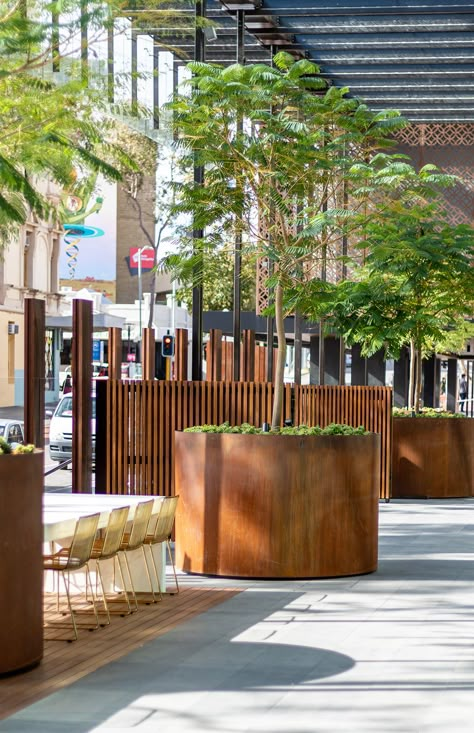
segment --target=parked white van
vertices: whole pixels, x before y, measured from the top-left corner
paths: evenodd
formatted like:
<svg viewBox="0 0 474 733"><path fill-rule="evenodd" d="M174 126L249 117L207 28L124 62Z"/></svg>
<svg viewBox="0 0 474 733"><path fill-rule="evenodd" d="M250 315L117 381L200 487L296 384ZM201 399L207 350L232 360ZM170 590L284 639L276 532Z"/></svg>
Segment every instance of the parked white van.
<svg viewBox="0 0 474 733"><path fill-rule="evenodd" d="M51 418L49 437L49 450L51 459L60 463L72 458L73 404L72 393L68 393L61 398L54 411ZM93 456L95 455L96 409L95 393L92 396L92 419L91 423L92 447Z"/></svg>

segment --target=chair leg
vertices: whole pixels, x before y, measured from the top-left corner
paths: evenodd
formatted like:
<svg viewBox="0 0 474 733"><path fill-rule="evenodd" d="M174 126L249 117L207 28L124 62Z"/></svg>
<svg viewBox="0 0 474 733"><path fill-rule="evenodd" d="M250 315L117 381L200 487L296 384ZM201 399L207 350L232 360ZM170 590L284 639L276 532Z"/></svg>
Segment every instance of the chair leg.
<svg viewBox="0 0 474 733"><path fill-rule="evenodd" d="M158 600L155 594L152 577L150 571L146 553L145 545L143 544L141 547L143 555L144 562L150 588L150 593L153 601L142 599L141 600L142 603L150 604L150 602L157 603L161 598L161 591L160 593L160 597Z"/></svg>
<svg viewBox="0 0 474 733"><path fill-rule="evenodd" d="M174 560L172 556L171 549L170 541L168 538L166 542L168 553L172 567L175 581L176 589L176 593L179 593L179 586L176 572Z"/></svg>
<svg viewBox="0 0 474 733"><path fill-rule="evenodd" d="M110 615L117 615L124 616L129 615L139 609L131 607L129 593L126 588L126 584L125 577L120 559L120 553L117 553L113 558L114 588L116 588L115 573L116 567L118 570L119 580L123 589L115 591L117 595L123 593L123 598L114 597L108 598L107 603ZM126 605L127 609L125 610L122 609L113 611L110 607L111 604L117 604Z"/></svg>
<svg viewBox="0 0 474 733"><path fill-rule="evenodd" d="M90 573L89 565L88 562L85 566L86 582L86 600L87 598L87 588L89 584L91 595L93 612L95 617L96 623L95 627L90 628L90 630L97 629L101 626L100 625L99 618L96 605L96 600L94 596L93 588Z"/></svg>
<svg viewBox="0 0 474 733"><path fill-rule="evenodd" d="M130 614L138 610L138 604L131 573L130 566L128 562L127 553L124 551L120 551L117 556L119 565L121 565L120 560L121 555L123 555L130 583L131 594L133 599L135 608L132 609L129 603L130 610ZM123 572L123 568L121 568L122 572L122 577L124 577ZM127 593L128 595L128 591L124 591ZM124 586L125 589L125 583Z"/></svg>
<svg viewBox="0 0 474 733"><path fill-rule="evenodd" d="M149 545L148 545L150 553L153 568L154 568L155 577L157 582L158 587L160 596L160 601L162 598L162 590L159 576L158 569L156 565L156 563L153 552L153 545L151 544Z"/></svg>
<svg viewBox="0 0 474 733"><path fill-rule="evenodd" d="M79 639L78 638L78 630L76 622L74 617L74 613L71 602L70 596L69 585L70 581L69 577L69 573L67 573L67 582L66 579L66 572L61 572L63 579L64 584L66 593L67 601L73 627L75 640ZM58 584L59 587L59 581Z"/></svg>
<svg viewBox="0 0 474 733"><path fill-rule="evenodd" d="M108 605L104 586L100 564L100 562L96 559L96 595L98 595L97 586L100 585L101 592L107 621L105 625L110 625L111 619ZM99 581L97 585L97 580Z"/></svg>

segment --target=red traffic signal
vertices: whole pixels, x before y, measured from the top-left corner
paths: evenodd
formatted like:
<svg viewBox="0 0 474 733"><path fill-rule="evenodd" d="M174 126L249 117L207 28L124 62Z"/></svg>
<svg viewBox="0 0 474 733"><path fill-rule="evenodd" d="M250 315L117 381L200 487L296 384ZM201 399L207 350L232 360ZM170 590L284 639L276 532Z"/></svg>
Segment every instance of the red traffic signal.
<svg viewBox="0 0 474 733"><path fill-rule="evenodd" d="M163 337L162 344L162 357L172 357L174 354L174 336L168 334Z"/></svg>

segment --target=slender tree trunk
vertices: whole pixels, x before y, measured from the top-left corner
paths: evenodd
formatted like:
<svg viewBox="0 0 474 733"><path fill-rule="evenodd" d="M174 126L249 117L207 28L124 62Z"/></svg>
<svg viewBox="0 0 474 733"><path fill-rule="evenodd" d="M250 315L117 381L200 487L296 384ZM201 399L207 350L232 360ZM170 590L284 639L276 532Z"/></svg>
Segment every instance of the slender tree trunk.
<svg viewBox="0 0 474 733"><path fill-rule="evenodd" d="M284 383L284 372L286 360L286 343L284 325L283 302L283 292L280 282L275 287L274 295L275 309L275 317L278 347L275 376L275 386L273 408L271 430L277 430L280 428L283 399ZM272 348L271 343L266 348Z"/></svg>
<svg viewBox="0 0 474 733"><path fill-rule="evenodd" d="M152 271L150 283L150 296L149 311L148 328L153 328L154 313L156 294L157 269L158 255L159 239L155 244L154 248L153 271Z"/></svg>
<svg viewBox="0 0 474 733"><path fill-rule="evenodd" d="M148 328L153 328L154 311L156 294L156 281L157 273L155 268L151 274L150 289L149 315L148 320ZM156 258L156 250L155 252L155 260ZM156 262L154 267L156 268Z"/></svg>
<svg viewBox="0 0 474 733"><path fill-rule="evenodd" d="M416 353L414 339L410 339L410 361L409 384L408 407L411 411L415 409L415 386L416 364Z"/></svg>
<svg viewBox="0 0 474 733"><path fill-rule="evenodd" d="M416 351L416 362L417 366L416 373L416 391L415 410L418 414L421 409L421 400L422 378L422 356L421 349L417 348Z"/></svg>

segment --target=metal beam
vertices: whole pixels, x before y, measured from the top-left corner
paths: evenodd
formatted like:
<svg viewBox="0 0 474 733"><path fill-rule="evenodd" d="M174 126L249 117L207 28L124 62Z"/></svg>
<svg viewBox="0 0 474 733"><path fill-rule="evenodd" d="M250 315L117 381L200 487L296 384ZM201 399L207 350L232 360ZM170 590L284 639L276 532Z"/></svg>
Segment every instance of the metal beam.
<svg viewBox="0 0 474 733"><path fill-rule="evenodd" d="M202 381L202 343L203 331L202 327L203 305L203 288L202 281L195 278L193 283L192 294L192 379L195 381ZM203 62L205 59L206 43L203 28L198 22L206 17L206 0L196 0L195 15L196 13L194 57L195 61ZM201 166L194 166L194 185L198 187L202 186L204 182L204 168ZM203 238L204 233L202 229L198 228L193 228L193 238L196 242Z"/></svg>

